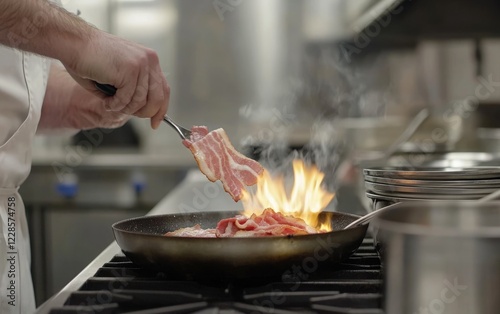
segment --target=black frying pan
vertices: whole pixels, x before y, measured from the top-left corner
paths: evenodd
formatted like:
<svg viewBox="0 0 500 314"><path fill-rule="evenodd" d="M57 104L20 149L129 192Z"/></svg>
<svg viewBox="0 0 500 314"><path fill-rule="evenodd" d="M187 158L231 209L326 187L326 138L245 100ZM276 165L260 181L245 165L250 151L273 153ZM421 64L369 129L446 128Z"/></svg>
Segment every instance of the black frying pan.
<svg viewBox="0 0 500 314"><path fill-rule="evenodd" d="M288 271L293 271L293 265L301 267L302 272L310 272L326 263L337 263L348 257L358 248L365 236L367 225L342 230L346 225L360 217L344 213L322 213L322 219L330 219L334 230L328 233L282 237L220 238L166 237L163 233L199 224L204 228L214 228L221 219L235 216L239 212L201 212L196 213L149 216L134 218L115 223L112 227L116 241L124 253L135 263L146 268L181 275L188 278L206 278L235 279L280 276Z"/></svg>

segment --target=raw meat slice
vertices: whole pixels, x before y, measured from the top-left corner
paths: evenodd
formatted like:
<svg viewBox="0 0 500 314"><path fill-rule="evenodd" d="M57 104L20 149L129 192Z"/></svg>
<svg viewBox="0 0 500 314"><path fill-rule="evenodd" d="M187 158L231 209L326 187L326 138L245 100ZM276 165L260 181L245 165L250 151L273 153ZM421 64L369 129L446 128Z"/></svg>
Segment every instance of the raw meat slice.
<svg viewBox="0 0 500 314"><path fill-rule="evenodd" d="M313 234L322 232L306 224L302 219L284 215L276 212L269 208L260 215L253 214L252 216L248 217L241 215L234 217L221 220L216 227L216 237L241 237L264 236L285 236L290 235Z"/></svg>
<svg viewBox="0 0 500 314"><path fill-rule="evenodd" d="M218 223L216 229L202 229L199 224L192 227L182 228L175 231L166 233L165 236L196 237L222 238L235 237L255 237L300 235L322 233L325 231L318 230L308 225L304 220L290 216L286 216L269 208L259 215L254 214L249 217L242 215L238 215L234 217L223 219Z"/></svg>
<svg viewBox="0 0 500 314"><path fill-rule="evenodd" d="M222 182L225 191L230 194L235 201L239 201L246 186L251 186L257 183L257 179L262 173L264 169L259 163L247 157L236 151L223 129L217 129L209 132L207 127L203 126L194 126L191 130L192 134L189 140L184 140L183 144L190 149L200 169L210 181L214 182L218 180Z"/></svg>

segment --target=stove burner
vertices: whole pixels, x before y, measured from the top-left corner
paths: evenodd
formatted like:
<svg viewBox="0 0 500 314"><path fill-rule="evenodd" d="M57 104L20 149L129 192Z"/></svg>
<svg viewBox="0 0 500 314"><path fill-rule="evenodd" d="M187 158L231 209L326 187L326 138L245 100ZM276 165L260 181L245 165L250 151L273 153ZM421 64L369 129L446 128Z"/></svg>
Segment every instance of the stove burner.
<svg viewBox="0 0 500 314"><path fill-rule="evenodd" d="M122 255L117 255L109 262L105 264L75 292L70 295L62 307L51 309L50 314L118 314L122 313L135 314L184 313L209 314L252 314L263 313L284 314L301 312L305 314L324 313L349 313L382 314L382 285L379 256L374 248L372 239L365 239L358 251L342 264L330 269L309 273L291 272L275 282L241 282L226 284L209 282L205 283L173 279L162 273L152 272L138 267Z"/></svg>

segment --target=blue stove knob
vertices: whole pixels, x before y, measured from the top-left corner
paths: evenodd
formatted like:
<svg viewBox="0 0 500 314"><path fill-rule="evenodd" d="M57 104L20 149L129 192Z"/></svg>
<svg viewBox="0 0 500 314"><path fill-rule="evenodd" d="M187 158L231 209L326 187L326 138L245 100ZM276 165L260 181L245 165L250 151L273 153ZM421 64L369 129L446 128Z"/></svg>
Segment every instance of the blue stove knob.
<svg viewBox="0 0 500 314"><path fill-rule="evenodd" d="M74 174L65 174L61 179L61 181L56 185L56 189L58 194L65 198L73 198L77 195L79 186L78 183L78 179L76 175Z"/></svg>

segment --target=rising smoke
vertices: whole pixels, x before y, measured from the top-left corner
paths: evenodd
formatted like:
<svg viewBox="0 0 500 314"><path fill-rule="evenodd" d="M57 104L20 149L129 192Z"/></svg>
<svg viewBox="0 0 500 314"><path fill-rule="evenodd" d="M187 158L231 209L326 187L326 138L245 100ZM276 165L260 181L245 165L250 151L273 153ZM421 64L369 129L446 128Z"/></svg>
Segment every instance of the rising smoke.
<svg viewBox="0 0 500 314"><path fill-rule="evenodd" d="M287 129L274 135L269 142L251 143L257 149L259 161L272 173L283 174L287 177L291 176L292 160L297 158L304 159L307 163L317 165L326 175L324 184L328 190L335 191L339 183L338 171L343 161L350 158L354 144L347 139L343 125L340 121L346 118L377 117L384 115L387 101L387 84L376 80L383 64L378 58L355 64L344 59L338 49L330 48L309 49L303 60L303 72L301 78L290 80L293 84L293 88L283 88L279 90L283 95L275 98L279 101L276 108L293 108L296 117L286 125ZM294 129L308 129L310 133L308 141L301 143L290 143L289 136Z"/></svg>

